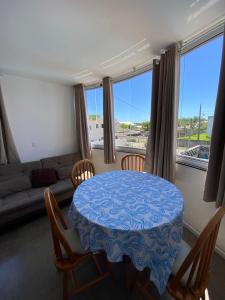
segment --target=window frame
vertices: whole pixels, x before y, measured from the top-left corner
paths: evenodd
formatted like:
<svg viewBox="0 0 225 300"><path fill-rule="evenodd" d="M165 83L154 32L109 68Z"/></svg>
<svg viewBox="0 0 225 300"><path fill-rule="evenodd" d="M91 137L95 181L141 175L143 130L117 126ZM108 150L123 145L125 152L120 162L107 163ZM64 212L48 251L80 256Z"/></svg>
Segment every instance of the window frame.
<svg viewBox="0 0 225 300"><path fill-rule="evenodd" d="M104 149L104 138L103 141L103 145L92 145L90 139L90 132L95 130L99 128L103 130L102 124L95 124L94 128L93 126L89 124L88 113L88 104L87 95L87 91L96 89L101 88L102 88L102 84L95 84L97 85L85 86L84 85L86 107L87 124L88 130L89 142L92 150L93 149L97 149L96 146L101 148L98 149ZM103 121L103 118L102 119Z"/></svg>
<svg viewBox="0 0 225 300"><path fill-rule="evenodd" d="M223 23L208 29L204 32L187 40L181 41L179 53L180 57L184 54L194 50L196 48L200 47L204 44L219 36L225 36L224 27ZM207 171L208 167L208 162L204 159L192 157L176 153L176 163L180 164L205 171ZM125 80L129 79L138 75L140 75L148 71L152 71L153 67L152 63L138 69L134 68L132 72L123 74L119 76L112 79L112 83L116 83ZM145 156L146 150L144 149L133 148L127 147L123 147L117 146L116 151L120 152L131 153L144 154ZM102 87L102 83L98 82L90 85L85 85L85 91L88 90L100 87ZM93 145L92 148L95 149L104 149L104 145ZM178 106L179 104L179 98L178 100ZM150 120L150 115L149 118Z"/></svg>
<svg viewBox="0 0 225 300"><path fill-rule="evenodd" d="M225 39L225 34L223 28L224 27L219 26L219 27L213 30L211 30L207 33L199 36L198 38L194 38L193 41L188 42L184 43L183 47L181 47L179 55L181 56L186 54L206 44L216 38L220 36L224 36ZM190 167L202 170L203 171L207 171L208 167L208 164L209 160L189 156L184 154L180 154L176 152L176 163L184 165ZM180 104L180 100L178 97L178 105ZM178 114L177 116L177 121L178 119ZM176 148L177 150L177 145Z"/></svg>
<svg viewBox="0 0 225 300"><path fill-rule="evenodd" d="M112 81L112 84L114 84L128 80L146 73L149 72L153 72L153 66L152 64L147 68L146 68L140 72L134 72L132 73L127 75L127 77L126 77L123 75L116 79ZM115 146L115 150L116 150L119 152L129 153L144 154L146 153L146 147L145 149L141 148L130 147L122 146ZM150 95L150 105L149 120L150 122L151 114L151 96L153 95Z"/></svg>
<svg viewBox="0 0 225 300"><path fill-rule="evenodd" d="M113 79L112 80L112 84L118 83L122 81L130 79L137 76L153 70L153 65L151 64L148 65L138 69L134 69L132 72L124 74ZM146 151L146 149L136 148L130 147L126 147L116 146L115 149L119 152L129 153L133 153L145 155ZM102 87L102 83L98 83L94 84L85 86L85 93L87 90L91 90L93 89ZM92 149L104 149L104 144L102 145L91 145ZM149 121L150 119L150 113L149 115ZM104 128L104 124L103 127L101 128Z"/></svg>

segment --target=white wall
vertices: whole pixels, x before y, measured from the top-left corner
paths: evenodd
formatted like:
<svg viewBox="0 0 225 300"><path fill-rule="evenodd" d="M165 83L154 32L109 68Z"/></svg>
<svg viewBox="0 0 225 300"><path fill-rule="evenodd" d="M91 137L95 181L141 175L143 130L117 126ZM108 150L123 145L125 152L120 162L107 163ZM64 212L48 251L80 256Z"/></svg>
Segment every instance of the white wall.
<svg viewBox="0 0 225 300"><path fill-rule="evenodd" d="M182 192L184 196L185 204L184 217L184 221L190 229L198 233L202 230L208 221L212 216L216 209L215 207L215 203L207 203L202 200L203 198L204 185L205 185L206 172L189 167L177 164L176 169L176 184ZM221 225L217 242L217 246L219 251L225 258L225 219L223 219Z"/></svg>
<svg viewBox="0 0 225 300"><path fill-rule="evenodd" d="M184 213L184 222L194 233L199 234L202 230L208 221L212 216L215 210L215 203L207 203L202 200L205 181L206 172L182 165L176 163L176 183L177 187L181 190L184 196L184 202L185 206ZM92 152L92 159L95 165L97 173L108 171L115 169L120 169L120 166L121 158L128 153L117 153L117 159L116 163L108 165L104 164L104 157L103 150L94 149ZM221 224L220 230L217 242L217 249L225 258L225 219Z"/></svg>
<svg viewBox="0 0 225 300"><path fill-rule="evenodd" d="M12 133L22 162L36 160L45 157L69 153L77 151L77 145L75 127L74 106L73 108L74 95L73 88L68 86L15 76L3 75L0 79L5 105Z"/></svg>

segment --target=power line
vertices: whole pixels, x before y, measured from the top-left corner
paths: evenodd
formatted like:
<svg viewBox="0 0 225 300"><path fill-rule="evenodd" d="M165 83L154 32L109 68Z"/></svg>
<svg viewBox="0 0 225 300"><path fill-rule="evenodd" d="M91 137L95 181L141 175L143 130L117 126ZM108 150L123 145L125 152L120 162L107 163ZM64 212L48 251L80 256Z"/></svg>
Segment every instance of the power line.
<svg viewBox="0 0 225 300"><path fill-rule="evenodd" d="M124 103L138 111L145 114L147 117L148 115L148 113L141 110L137 107L134 105L127 102L121 98L119 97L115 97L116 100L120 100L119 101Z"/></svg>

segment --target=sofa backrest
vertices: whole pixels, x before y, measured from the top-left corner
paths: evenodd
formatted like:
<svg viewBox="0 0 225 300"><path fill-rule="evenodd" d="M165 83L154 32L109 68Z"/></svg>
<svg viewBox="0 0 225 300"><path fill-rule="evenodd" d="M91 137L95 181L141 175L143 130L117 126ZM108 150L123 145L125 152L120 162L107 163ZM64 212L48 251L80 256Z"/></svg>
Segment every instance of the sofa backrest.
<svg viewBox="0 0 225 300"><path fill-rule="evenodd" d="M43 168L53 168L57 170L59 175L59 179L64 179L69 177L70 176L70 172L75 162L80 161L81 157L80 153L72 153L74 154L69 154L58 156L41 159L40 161L36 161L23 163L17 163L5 165L0 165L0 182L8 179L17 177L23 175L29 176L30 177L32 169L33 170Z"/></svg>
<svg viewBox="0 0 225 300"><path fill-rule="evenodd" d="M17 177L21 175L25 175L30 176L32 170L35 169L41 168L42 166L40 161L32 161L34 162L21 163L17 163L5 165L1 165L0 168L0 181L2 181L8 178Z"/></svg>
<svg viewBox="0 0 225 300"><path fill-rule="evenodd" d="M23 191L24 190L30 189L32 187L31 182L31 171L34 169L41 168L41 162L39 161L32 161L34 162L22 163L17 163L5 165L1 165L0 168L0 198L3 198L8 196L11 194Z"/></svg>
<svg viewBox="0 0 225 300"><path fill-rule="evenodd" d="M72 153L74 154L70 154L58 156L47 158L41 160L42 166L44 168L53 168L57 171L58 177L61 181L70 177L73 165L78 161L81 160L81 157L80 153Z"/></svg>
<svg viewBox="0 0 225 300"><path fill-rule="evenodd" d="M58 156L41 159L42 167L45 168L53 168L57 169L66 166L71 166L76 162L82 159L80 153L72 153L74 154L69 154Z"/></svg>

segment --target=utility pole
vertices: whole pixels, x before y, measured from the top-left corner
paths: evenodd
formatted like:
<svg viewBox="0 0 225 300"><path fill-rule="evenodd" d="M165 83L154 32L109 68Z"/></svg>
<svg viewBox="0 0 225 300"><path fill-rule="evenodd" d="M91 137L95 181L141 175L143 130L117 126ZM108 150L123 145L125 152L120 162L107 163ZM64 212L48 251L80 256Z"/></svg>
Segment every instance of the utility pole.
<svg viewBox="0 0 225 300"><path fill-rule="evenodd" d="M201 124L201 105L200 103L199 114L199 118L198 127L198 131L197 140L199 141L200 140L200 136Z"/></svg>

